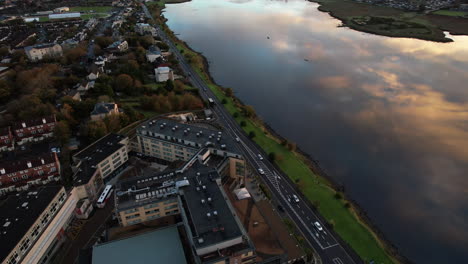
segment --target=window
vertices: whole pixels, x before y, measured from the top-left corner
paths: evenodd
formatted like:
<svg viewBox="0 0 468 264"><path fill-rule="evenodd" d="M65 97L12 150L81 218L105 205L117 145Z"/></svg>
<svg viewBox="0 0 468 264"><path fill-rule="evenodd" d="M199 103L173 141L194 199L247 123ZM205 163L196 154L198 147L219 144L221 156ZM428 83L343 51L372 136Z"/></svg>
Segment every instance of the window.
<svg viewBox="0 0 468 264"><path fill-rule="evenodd" d="M141 222L141 220L139 219L131 221L128 222L128 224L132 225L133 224L137 224Z"/></svg>
<svg viewBox="0 0 468 264"><path fill-rule="evenodd" d="M155 219L160 217L160 216L159 212L158 214L152 215L147 217L148 221L149 220Z"/></svg>
<svg viewBox="0 0 468 264"><path fill-rule="evenodd" d="M168 210L170 210L176 208L178 208L178 205L177 204L173 204L175 205L172 205L165 207L166 212Z"/></svg>
<svg viewBox="0 0 468 264"><path fill-rule="evenodd" d="M50 172L55 172L56 170L55 166L54 168L53 166L50 170Z"/></svg>
<svg viewBox="0 0 468 264"><path fill-rule="evenodd" d="M138 212L137 214L131 215L124 217L128 220L129 219L132 219L140 217L140 215Z"/></svg>
<svg viewBox="0 0 468 264"><path fill-rule="evenodd" d="M28 175L22 175L23 180L24 179L28 179Z"/></svg>
<svg viewBox="0 0 468 264"><path fill-rule="evenodd" d="M159 213L160 210L159 209L155 209L153 210L145 211L145 214L149 215L147 214Z"/></svg>
<svg viewBox="0 0 468 264"><path fill-rule="evenodd" d="M17 182L18 181L18 177L13 177L12 180L13 182Z"/></svg>
<svg viewBox="0 0 468 264"><path fill-rule="evenodd" d="M138 211L137 210L136 208L135 208L127 210L123 213L128 214Z"/></svg>
<svg viewBox="0 0 468 264"><path fill-rule="evenodd" d="M147 204L149 205L146 205L145 204L144 209L148 209L152 208L157 207L160 205L158 204Z"/></svg>

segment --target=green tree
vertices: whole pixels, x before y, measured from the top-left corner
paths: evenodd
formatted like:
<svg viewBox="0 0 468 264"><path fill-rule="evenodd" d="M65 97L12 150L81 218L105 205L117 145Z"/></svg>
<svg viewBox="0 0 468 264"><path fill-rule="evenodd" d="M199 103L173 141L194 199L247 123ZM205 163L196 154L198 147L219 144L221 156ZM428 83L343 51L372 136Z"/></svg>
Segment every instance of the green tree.
<svg viewBox="0 0 468 264"><path fill-rule="evenodd" d="M7 103L10 98L12 94L12 89L8 82L4 80L0 79L0 103Z"/></svg>
<svg viewBox="0 0 468 264"><path fill-rule="evenodd" d="M249 105L246 105L242 107L242 110L245 116L250 118L251 117L255 117L255 111L253 107Z"/></svg>
<svg viewBox="0 0 468 264"><path fill-rule="evenodd" d="M89 121L86 126L86 133L88 137L92 140L96 140L102 137L107 134L107 128L105 123L101 120L96 120L98 121Z"/></svg>
<svg viewBox="0 0 468 264"><path fill-rule="evenodd" d="M131 91L133 87L134 81L132 77L130 75L126 74L121 74L119 75L118 75L115 81L115 86L118 92L119 91L124 92L127 94L131 94Z"/></svg>
<svg viewBox="0 0 468 264"><path fill-rule="evenodd" d="M165 84L165 89L168 91L173 91L174 89L174 82L171 80L167 80Z"/></svg>
<svg viewBox="0 0 468 264"><path fill-rule="evenodd" d="M57 123L54 129L54 135L56 139L60 144L62 147L66 145L69 141L71 136L71 133L69 125L67 121L62 120Z"/></svg>
<svg viewBox="0 0 468 264"><path fill-rule="evenodd" d="M245 127L247 125L245 121L243 119L240 123L241 128L242 127Z"/></svg>
<svg viewBox="0 0 468 264"><path fill-rule="evenodd" d="M269 160L271 161L275 161L276 160L276 156L275 152L270 152L268 155Z"/></svg>
<svg viewBox="0 0 468 264"><path fill-rule="evenodd" d="M254 138L256 135L254 131L250 131L248 135L249 135L250 138Z"/></svg>

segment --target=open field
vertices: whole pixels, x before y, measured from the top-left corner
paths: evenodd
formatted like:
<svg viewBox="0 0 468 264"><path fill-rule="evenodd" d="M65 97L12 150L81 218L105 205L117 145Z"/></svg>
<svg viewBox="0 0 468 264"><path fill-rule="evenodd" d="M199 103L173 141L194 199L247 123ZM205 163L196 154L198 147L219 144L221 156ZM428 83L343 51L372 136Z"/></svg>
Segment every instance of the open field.
<svg viewBox="0 0 468 264"><path fill-rule="evenodd" d="M464 17L468 18L468 12L458 11L443 10L439 10L434 12L431 14L440 15L448 16L459 17Z"/></svg>
<svg viewBox="0 0 468 264"><path fill-rule="evenodd" d="M441 20L435 24L430 20L428 15L412 12L406 12L402 10L386 7L367 4L344 0L314 0L320 4L319 10L328 13L332 16L342 21L344 25L353 29L374 34L395 37L402 37L415 38L440 42L448 42L452 40L446 38L441 25L448 24L448 21ZM366 18L364 17L380 19L386 19L388 23L374 24L376 23L355 23L355 18ZM464 26L457 29L468 33L468 27Z"/></svg>
<svg viewBox="0 0 468 264"><path fill-rule="evenodd" d="M83 14L81 15L81 19L86 20L88 20L92 18L102 18L107 16L107 14L104 14L100 13L98 14Z"/></svg>
<svg viewBox="0 0 468 264"><path fill-rule="evenodd" d="M112 10L112 6L79 6L77 7L70 7L70 12L86 12L88 13L92 11L96 13L107 13L111 11Z"/></svg>

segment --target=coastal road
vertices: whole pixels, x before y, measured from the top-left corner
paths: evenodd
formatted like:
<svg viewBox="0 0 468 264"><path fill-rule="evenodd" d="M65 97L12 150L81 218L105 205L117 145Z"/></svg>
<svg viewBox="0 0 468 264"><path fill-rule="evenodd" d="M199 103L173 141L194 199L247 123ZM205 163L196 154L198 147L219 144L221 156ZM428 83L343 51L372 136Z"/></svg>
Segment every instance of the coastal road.
<svg viewBox="0 0 468 264"><path fill-rule="evenodd" d="M275 202L283 207L285 211L293 221L308 243L319 255L323 263L340 264L346 264L363 263L353 252L349 252L338 241L333 233L326 228L322 220L300 194L288 177L279 170L269 161L261 148L252 141L217 99L214 94L191 66L185 59L174 44L159 27L158 33L162 40L168 44L171 51L178 60L182 69L195 87L199 89L201 97L204 99L212 98L215 103L213 107L213 111L217 116L218 121L226 128L226 132L231 136L240 138L239 147L243 153L243 155L251 165L257 169L261 168L265 173L260 175L271 191ZM142 6L145 13L149 18L153 18L145 5ZM321 226L322 231L314 225L317 221ZM299 201L295 202L292 195L299 197ZM262 159L258 158L261 154Z"/></svg>

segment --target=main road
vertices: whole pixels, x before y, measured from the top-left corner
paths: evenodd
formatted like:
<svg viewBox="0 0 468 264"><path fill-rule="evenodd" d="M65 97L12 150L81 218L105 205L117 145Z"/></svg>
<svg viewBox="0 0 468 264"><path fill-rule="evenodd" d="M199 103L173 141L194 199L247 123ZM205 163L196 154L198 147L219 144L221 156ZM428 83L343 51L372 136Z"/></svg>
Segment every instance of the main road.
<svg viewBox="0 0 468 264"><path fill-rule="evenodd" d="M262 169L264 173L260 174L263 180L269 187L277 204L280 205L294 222L306 240L315 250L319 255L323 263L342 264L349 264L362 263L362 260L353 252L348 252L340 243L336 238L334 233L327 229L322 220L311 207L309 203L303 199L300 199L302 196L288 177L279 170L267 159L265 154L262 149L251 140L233 118L222 105L215 95L197 73L185 59L170 38L168 38L164 31L159 28L158 33L162 40L168 44L171 51L178 60L183 71L195 87L199 89L201 97L205 99L211 98L215 103L213 107L214 112L218 117L219 122L226 128L228 134L233 137L238 137L240 140L240 147L249 163L257 169ZM153 19L146 5L142 4L143 10L148 18ZM294 196L299 197L298 202L295 201ZM316 227L316 223L320 224L320 228Z"/></svg>

